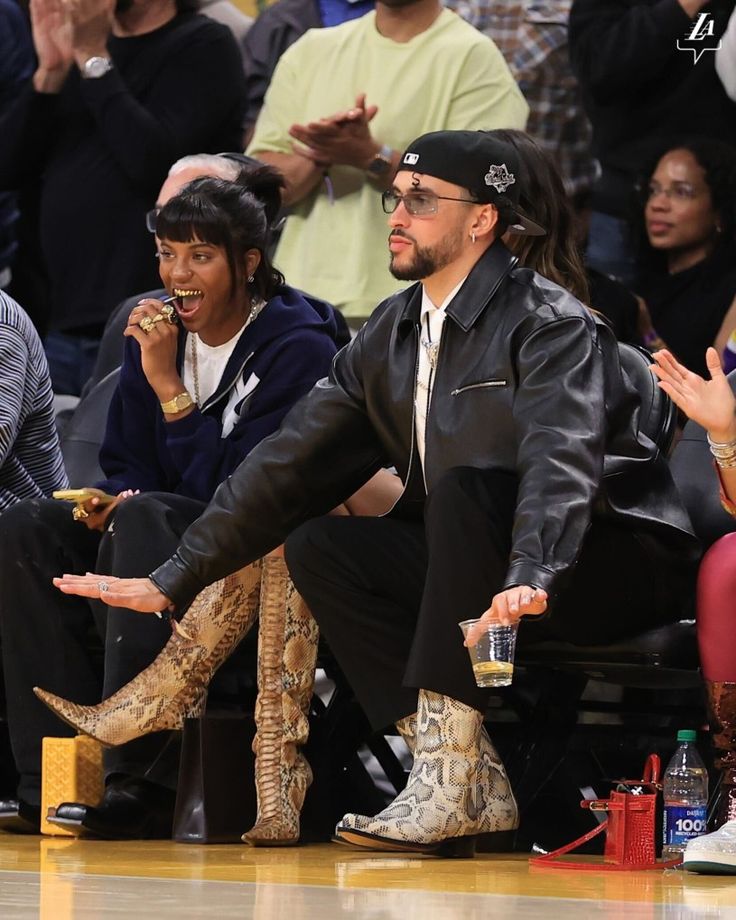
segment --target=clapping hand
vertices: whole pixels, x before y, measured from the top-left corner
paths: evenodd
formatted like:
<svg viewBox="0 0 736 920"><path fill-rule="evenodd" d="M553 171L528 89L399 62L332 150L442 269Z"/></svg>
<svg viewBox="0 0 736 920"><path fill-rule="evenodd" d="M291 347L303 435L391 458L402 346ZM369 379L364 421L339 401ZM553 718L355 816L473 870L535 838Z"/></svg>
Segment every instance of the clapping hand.
<svg viewBox="0 0 736 920"><path fill-rule="evenodd" d="M38 92L54 93L59 92L74 60L80 68L90 57L107 55L107 41L111 31L115 12L115 0L30 0L32 30L38 65L34 78L34 86Z"/></svg>
<svg viewBox="0 0 736 920"><path fill-rule="evenodd" d="M294 124L289 131L290 136L299 142L294 148L295 152L311 160L319 166L347 165L362 169L366 169L380 149L380 145L372 137L369 125L379 109L376 105L367 106L365 94L358 94L354 107L304 125Z"/></svg>
<svg viewBox="0 0 736 920"><path fill-rule="evenodd" d="M30 9L33 39L38 63L37 77L33 81L38 91L57 91L67 74L74 58L72 39L72 29L67 9L62 0L30 0Z"/></svg>
<svg viewBox="0 0 736 920"><path fill-rule="evenodd" d="M107 54L107 41L112 29L116 4L114 0L63 0L69 15L75 60L80 67L92 56L103 56Z"/></svg>

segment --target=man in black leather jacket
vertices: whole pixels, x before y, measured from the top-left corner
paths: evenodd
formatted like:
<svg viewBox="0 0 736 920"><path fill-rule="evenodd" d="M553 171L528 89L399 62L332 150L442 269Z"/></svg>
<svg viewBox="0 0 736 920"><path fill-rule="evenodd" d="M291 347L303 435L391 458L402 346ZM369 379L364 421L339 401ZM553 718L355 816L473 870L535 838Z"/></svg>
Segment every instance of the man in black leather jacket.
<svg viewBox="0 0 736 920"><path fill-rule="evenodd" d="M289 414L278 433L262 443L219 489L205 514L187 531L177 553L147 579L111 583L105 600L144 611L184 607L204 586L266 553L285 539L289 569L374 726L396 723L416 755L406 791L376 818L346 814L336 833L358 846L465 855L472 853L477 835L488 834L502 847L519 819L503 766L481 724L487 691L477 687L457 623L467 618L514 620L527 615L523 629L583 642L604 642L677 616L677 602L698 551L689 524L659 449L639 429L640 400L621 368L617 346L610 329L563 289L517 264L498 238L505 232L539 233L516 205L523 179L515 152L490 132L434 132L415 141L407 150L383 206L390 216L391 267L397 278L422 281L382 303L352 343L336 356L331 373ZM394 466L405 488L391 514L381 517L322 517L382 468ZM96 595L96 576L61 580L62 589Z"/></svg>

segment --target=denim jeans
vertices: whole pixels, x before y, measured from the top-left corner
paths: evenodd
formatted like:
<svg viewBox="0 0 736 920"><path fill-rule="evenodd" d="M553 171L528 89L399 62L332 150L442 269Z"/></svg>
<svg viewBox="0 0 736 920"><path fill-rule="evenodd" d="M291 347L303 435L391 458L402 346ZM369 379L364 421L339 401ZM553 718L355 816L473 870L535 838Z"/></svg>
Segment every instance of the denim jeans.
<svg viewBox="0 0 736 920"><path fill-rule="evenodd" d="M92 374L101 339L85 336L75 335L58 332L53 332L48 334L44 342L44 347L49 367L54 394L80 395L84 385Z"/></svg>

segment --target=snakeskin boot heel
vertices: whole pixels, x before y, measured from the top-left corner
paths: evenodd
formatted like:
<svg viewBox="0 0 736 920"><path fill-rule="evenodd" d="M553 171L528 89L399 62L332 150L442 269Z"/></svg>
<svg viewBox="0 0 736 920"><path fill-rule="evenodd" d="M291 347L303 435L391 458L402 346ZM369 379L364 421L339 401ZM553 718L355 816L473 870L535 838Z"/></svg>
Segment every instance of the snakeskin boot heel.
<svg viewBox="0 0 736 920"><path fill-rule="evenodd" d="M207 686L213 674L255 622L258 612L261 566L259 561L209 586L198 595L180 622L182 635L174 633L156 659L135 678L100 704L93 706L81 706L38 688L33 691L57 716L81 733L89 735L107 746L117 746L153 732L181 729L186 717L200 715L204 706Z"/></svg>
<svg viewBox="0 0 736 920"><path fill-rule="evenodd" d="M510 839L519 820L513 798L494 811L494 790L480 781L482 713L456 700L430 691L419 690L414 762L406 787L389 806L373 818L354 814L345 815L336 828L336 840L369 849L420 852L446 857L473 857L479 834L509 832Z"/></svg>
<svg viewBox="0 0 736 920"><path fill-rule="evenodd" d="M485 805L480 820L476 841L478 851L489 853L498 852L509 852L513 850L519 822L518 809L504 765L483 725L481 725L479 748L480 755L476 780L480 797ZM396 727L413 756L416 745L416 713L398 721Z"/></svg>
<svg viewBox="0 0 736 920"><path fill-rule="evenodd" d="M258 803L256 823L241 839L252 846L288 846L298 844L300 832L300 815L305 796L312 779L312 770L299 749L307 740L309 728L308 713L312 694L319 633L317 624L293 585L282 557L268 557L263 560L258 655L258 696L255 713L256 731L253 747L256 757L256 784Z"/></svg>

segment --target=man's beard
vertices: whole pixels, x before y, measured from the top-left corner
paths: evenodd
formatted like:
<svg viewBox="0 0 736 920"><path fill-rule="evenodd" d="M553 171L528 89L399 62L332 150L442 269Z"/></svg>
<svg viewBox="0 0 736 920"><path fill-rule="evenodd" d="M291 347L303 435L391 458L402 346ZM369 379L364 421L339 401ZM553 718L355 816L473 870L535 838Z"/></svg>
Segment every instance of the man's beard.
<svg viewBox="0 0 736 920"><path fill-rule="evenodd" d="M405 281L411 281L422 280L438 272L456 259L462 248L462 237L458 231L447 237L440 243L432 247L421 247L407 234L394 232L392 235L410 239L414 242L413 256L410 262L399 267L395 263L395 254L391 254L389 269L391 274L398 280Z"/></svg>

